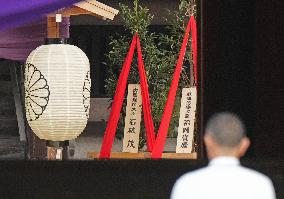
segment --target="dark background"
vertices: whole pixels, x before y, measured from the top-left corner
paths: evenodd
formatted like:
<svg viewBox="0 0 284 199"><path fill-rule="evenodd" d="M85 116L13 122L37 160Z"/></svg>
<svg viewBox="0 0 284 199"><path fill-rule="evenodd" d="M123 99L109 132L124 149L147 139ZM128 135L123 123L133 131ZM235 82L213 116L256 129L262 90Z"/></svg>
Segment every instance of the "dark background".
<svg viewBox="0 0 284 199"><path fill-rule="evenodd" d="M255 121L255 101L257 94L255 90L257 86L256 81L254 58L255 28L256 10L254 1L236 1L231 0L227 1L204 1L204 9L203 50L203 78L204 114L205 122L209 116L216 112L223 111L230 111L239 115L244 121L246 125L248 134L254 143L255 139L254 131ZM254 155L254 147L250 147L249 155Z"/></svg>
<svg viewBox="0 0 284 199"><path fill-rule="evenodd" d="M284 50L283 52L284 44L283 40L284 32L284 16L283 12L284 8L284 1L278 0L274 0L272 1L257 1L256 8L257 11L255 23L255 29L254 58L256 81L256 99L255 104L256 110L256 122L254 135L255 139L254 151L257 156L274 157L284 158L284 102L283 98L284 90Z"/></svg>
<svg viewBox="0 0 284 199"><path fill-rule="evenodd" d="M232 111L240 115L246 123L248 134L252 141L252 145L247 156L259 158L284 158L284 122L283 117L284 113L283 94L283 44L283 40L284 2L279 0L265 1L237 1L233 0L223 1L204 1L204 14L203 45L204 93L204 115L205 120L213 113L219 111Z"/></svg>

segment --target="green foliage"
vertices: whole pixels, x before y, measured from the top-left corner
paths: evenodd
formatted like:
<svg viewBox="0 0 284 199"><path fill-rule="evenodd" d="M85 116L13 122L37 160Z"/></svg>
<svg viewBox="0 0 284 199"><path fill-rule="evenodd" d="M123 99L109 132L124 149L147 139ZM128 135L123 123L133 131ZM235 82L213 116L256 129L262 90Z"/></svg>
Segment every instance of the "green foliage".
<svg viewBox="0 0 284 199"><path fill-rule="evenodd" d="M172 78L181 45L186 24L189 18L185 16L192 4L191 0L181 0L179 10L173 12L169 11L170 20L169 21L168 34L159 34L149 31L149 26L154 16L149 13L149 9L138 5L138 0L135 0L132 8L120 3L120 12L124 21L124 28L132 34L138 32L141 42L143 56L151 101L153 118L156 131L160 123ZM120 70L128 50L132 36L119 35L111 36L109 45L111 50L109 52L106 56L107 58L108 77L105 86L108 96L113 98L118 78L117 74ZM189 67L192 63L191 54L191 50L187 50L178 92L172 119L169 131L169 136L173 137L177 135L175 130L178 124L181 88L190 85ZM139 78L137 64L137 58L135 53L129 76L128 83L139 83ZM124 126L125 106L124 102L124 108L120 120L120 125ZM122 134L123 128L118 127L118 133ZM143 121L141 127L142 135L144 135ZM146 141L142 139L142 144Z"/></svg>

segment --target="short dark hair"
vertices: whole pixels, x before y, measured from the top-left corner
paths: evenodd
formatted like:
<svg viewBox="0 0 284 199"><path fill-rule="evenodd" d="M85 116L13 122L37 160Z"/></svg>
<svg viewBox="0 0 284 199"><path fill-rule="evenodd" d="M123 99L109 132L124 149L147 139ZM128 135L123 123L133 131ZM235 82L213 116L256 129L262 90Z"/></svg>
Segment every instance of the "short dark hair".
<svg viewBox="0 0 284 199"><path fill-rule="evenodd" d="M223 112L215 114L209 119L209 120L206 127L206 131L205 133L211 136L218 145L226 147L234 147L238 145L242 139L246 136L245 131L245 127L243 123L240 118L236 115L232 113L228 112Z"/></svg>

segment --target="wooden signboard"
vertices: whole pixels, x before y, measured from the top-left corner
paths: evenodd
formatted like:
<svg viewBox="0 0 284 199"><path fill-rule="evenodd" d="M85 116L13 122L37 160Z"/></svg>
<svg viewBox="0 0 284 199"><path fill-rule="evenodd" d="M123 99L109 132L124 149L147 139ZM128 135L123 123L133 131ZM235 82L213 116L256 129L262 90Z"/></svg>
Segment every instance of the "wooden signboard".
<svg viewBox="0 0 284 199"><path fill-rule="evenodd" d="M141 96L141 89L139 84L130 84L128 85L128 89L127 104L126 109L125 126L124 131L123 148L123 152L136 153L138 153L139 139L140 130L141 114L142 101Z"/></svg>
<svg viewBox="0 0 284 199"><path fill-rule="evenodd" d="M197 100L197 96L196 87L192 87L190 88L183 88L182 93L182 94L179 123L178 132L177 142L176 149L176 153L191 153L192 151L193 146L194 126L196 108Z"/></svg>

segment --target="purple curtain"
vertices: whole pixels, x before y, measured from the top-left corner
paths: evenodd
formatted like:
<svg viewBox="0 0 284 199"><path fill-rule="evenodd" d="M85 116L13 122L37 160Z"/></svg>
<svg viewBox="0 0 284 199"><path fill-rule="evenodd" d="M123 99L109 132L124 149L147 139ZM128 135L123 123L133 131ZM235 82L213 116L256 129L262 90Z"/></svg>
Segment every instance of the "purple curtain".
<svg viewBox="0 0 284 199"><path fill-rule="evenodd" d="M13 60L24 61L32 50L43 43L47 33L47 27L45 15L46 14L53 12L61 8L68 7L75 3L82 1L80 0L0 0L0 58L10 59ZM64 20L61 24L61 37L69 37L69 18Z"/></svg>
<svg viewBox="0 0 284 199"><path fill-rule="evenodd" d="M25 61L30 52L37 47L43 44L44 40L47 36L47 18L43 18L36 22L31 23L27 25L4 31L0 31L0 58L5 58L5 59L21 61ZM60 38L69 38L69 28L70 22L69 17L63 17L62 21L60 24Z"/></svg>
<svg viewBox="0 0 284 199"><path fill-rule="evenodd" d="M40 17L45 15L45 14L53 12L61 8L67 7L70 6L75 3L82 1L83 0L0 0L0 30L5 30L10 28L14 28L21 25L35 21L40 20Z"/></svg>

